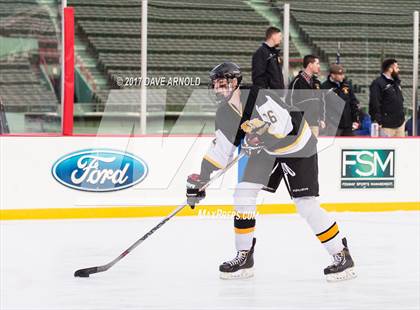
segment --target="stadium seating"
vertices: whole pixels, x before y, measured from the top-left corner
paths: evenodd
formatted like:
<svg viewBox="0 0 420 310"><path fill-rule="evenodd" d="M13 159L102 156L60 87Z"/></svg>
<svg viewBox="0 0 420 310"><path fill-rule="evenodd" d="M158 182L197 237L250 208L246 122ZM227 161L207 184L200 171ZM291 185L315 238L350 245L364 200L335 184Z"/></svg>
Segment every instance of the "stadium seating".
<svg viewBox="0 0 420 310"><path fill-rule="evenodd" d="M202 87L207 87L209 69L222 61L229 60L237 62L244 71L244 83L251 83L251 55L263 40L264 32L269 22L243 1L234 1L228 2L220 1L149 1L148 34L148 77L190 76L199 77ZM140 24L141 6L140 1L124 1L114 2L70 0L70 4L75 7L78 34L88 43L89 49L98 61L98 67L107 77L109 88L103 88L95 92L95 99L106 102L109 89L116 88L115 77L140 77ZM185 89L169 90L167 104L179 106L172 109L177 109L185 104L193 88L183 88ZM291 57L301 57L293 43L291 47Z"/></svg>
<svg viewBox="0 0 420 310"><path fill-rule="evenodd" d="M368 87L374 78L379 75L382 59L391 57L397 59L401 70L401 78L406 107L411 108L412 95L411 91L412 83L412 39L413 35L412 16L412 11L419 8L419 1L411 0L394 1L390 0L354 0L350 2L342 2L331 0L317 0L315 6L308 6L308 2L303 0L294 0L292 1L274 1L273 6L278 9L280 20L282 16L282 7L285 2L291 3L291 21L298 30L299 34L312 50L321 57L321 61L325 63L336 62L338 46L340 43L340 60L346 69L347 75L355 87L358 97L364 107L368 104Z"/></svg>
<svg viewBox="0 0 420 310"><path fill-rule="evenodd" d="M262 41L265 29L271 23L251 4L260 3L277 12L278 24L282 25L282 5L287 1L279 0L238 0L233 1L217 0L149 0L148 15L148 77L198 77L200 86L174 87L169 89L164 106L151 86L148 111L152 113L173 113L181 111L195 89L207 89L208 70L216 64L226 60L237 62L244 72L244 83L251 83L251 55ZM340 58L362 104L366 106L368 102L368 86L379 73L381 60L387 57L396 57L400 63L403 91L407 107L411 106L412 64L412 10L419 9L418 0L355 0L344 2L333 0L318 0L312 8L306 0L291 0L291 22L298 32L300 42L297 48L293 37L290 43L290 59L303 57L302 43L319 56L324 64L335 62L338 44L340 44ZM140 78L141 16L141 0L68 0L68 5L75 7L76 29L76 51L77 67L88 64L83 70L94 77L87 81L93 93L91 107L86 109L95 112L108 111L133 112L138 110L138 98L135 92L124 93L119 90L128 88L119 85L118 78ZM17 52L6 59L0 55L0 93L9 111L57 111L58 102L51 85L47 85L39 63L59 65L60 20L59 0L0 0L0 36L10 38L36 39L38 48L25 53ZM193 103L195 113L214 111L215 107L208 103L204 92L195 98L203 104ZM127 87L132 90L138 89L139 85Z"/></svg>
<svg viewBox="0 0 420 310"><path fill-rule="evenodd" d="M56 112L58 102L54 92L42 85L40 81L39 72L31 66L28 57L20 57L16 58L12 58L0 59L0 68L1 72L0 77L0 92L2 100L8 112L24 112L28 111L37 112Z"/></svg>
<svg viewBox="0 0 420 310"><path fill-rule="evenodd" d="M43 77L39 64L41 61L47 64L58 63L59 60L57 31L51 20L51 16L47 6L41 5L36 0L0 0L0 41L4 47L7 38L19 38L23 42L28 39L32 39L36 41L35 48L29 50L21 51L18 47L12 48L10 53L0 56L0 95L7 111L10 112L53 112L57 111L58 101L54 92Z"/></svg>
<svg viewBox="0 0 420 310"><path fill-rule="evenodd" d="M57 43L59 32L58 26L51 21L51 13L46 5L40 5L38 1L26 0L0 0L0 36L11 37L30 38L34 38L38 40L41 47L57 48Z"/></svg>
<svg viewBox="0 0 420 310"><path fill-rule="evenodd" d="M198 75L206 87L207 85L206 75L210 68L224 60L234 60L244 68L248 82L250 69L250 57L261 41L264 29L268 24L266 20L244 3L240 2L235 6L227 6L223 3L209 5L205 2L185 4L181 1L149 1L148 50L148 64L149 76L185 76ZM98 59L98 67L107 74L111 86L115 86L114 80L116 76L125 77L140 77L140 20L141 6L139 1L125 1L118 4L105 6L101 1L91 1L87 2L79 1L70 1L71 5L75 6L79 35L83 35L89 43L89 47ZM178 97L170 96L168 104L184 104L192 89L184 89L185 95L181 91L177 91ZM232 20L238 23L234 30L216 30L220 27L226 28ZM103 97L106 91L102 91L99 97ZM234 32L235 40L231 39ZM105 25L102 20L106 20Z"/></svg>
<svg viewBox="0 0 420 310"><path fill-rule="evenodd" d="M272 1L277 5L282 4L285 2L290 3L293 9L304 9L308 11L320 12L325 11L366 13L367 12L374 12L378 15L386 13L406 13L411 14L414 10L418 9L418 1L414 0L401 0L397 1L393 0L355 0L344 2L333 0L319 0L311 6L307 0L298 0L280 1Z"/></svg>

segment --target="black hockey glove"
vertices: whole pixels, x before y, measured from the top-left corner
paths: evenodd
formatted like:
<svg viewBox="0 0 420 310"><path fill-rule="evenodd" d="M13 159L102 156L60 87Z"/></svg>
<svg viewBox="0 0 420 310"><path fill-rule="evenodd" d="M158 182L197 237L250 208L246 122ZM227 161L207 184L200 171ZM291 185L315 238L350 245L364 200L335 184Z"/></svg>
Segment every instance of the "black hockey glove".
<svg viewBox="0 0 420 310"><path fill-rule="evenodd" d="M247 135L246 135L243 141L241 146L241 150L243 150L247 156L252 156L258 154L262 151L264 147L264 143L260 140L260 137L256 134L249 134Z"/></svg>
<svg viewBox="0 0 420 310"><path fill-rule="evenodd" d="M206 195L205 190L201 191L199 190L202 186L206 184L206 182L202 180L199 174L192 174L188 176L187 181L186 190L187 202L189 206L193 209L196 207L194 206L207 196Z"/></svg>

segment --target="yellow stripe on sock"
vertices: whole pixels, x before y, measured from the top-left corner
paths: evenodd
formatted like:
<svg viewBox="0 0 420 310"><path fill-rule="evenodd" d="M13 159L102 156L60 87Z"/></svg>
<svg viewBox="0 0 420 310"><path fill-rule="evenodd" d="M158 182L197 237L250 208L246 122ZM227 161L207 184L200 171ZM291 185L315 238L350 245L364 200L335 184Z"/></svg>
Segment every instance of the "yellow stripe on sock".
<svg viewBox="0 0 420 310"><path fill-rule="evenodd" d="M247 228L236 228L235 226L235 233L240 234L245 234L253 232L255 229L255 227Z"/></svg>
<svg viewBox="0 0 420 310"><path fill-rule="evenodd" d="M335 222L331 227L327 230L321 233L316 235L321 242L323 243L328 241L338 234L339 231L338 226Z"/></svg>

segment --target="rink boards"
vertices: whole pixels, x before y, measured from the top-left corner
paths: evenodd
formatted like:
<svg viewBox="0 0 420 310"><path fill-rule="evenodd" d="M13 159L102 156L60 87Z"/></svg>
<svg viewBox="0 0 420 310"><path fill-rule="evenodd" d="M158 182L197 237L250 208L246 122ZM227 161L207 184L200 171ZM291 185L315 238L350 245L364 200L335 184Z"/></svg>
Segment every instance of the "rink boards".
<svg viewBox="0 0 420 310"><path fill-rule="evenodd" d="M213 137L88 137L73 136L69 137L55 136L45 137L1 136L0 141L0 219L41 219L164 216L184 201L186 175L199 171L201 160ZM319 143L319 168L320 200L324 208L333 211L377 211L420 210L420 191L419 187L420 173L420 140L416 138L399 139L383 138L320 138ZM242 162L209 188L202 206L193 210L185 208L180 215L229 216L228 212L232 210L232 195L241 168L246 163ZM285 187L282 183L276 194L264 192L258 196L258 213L291 213L295 211Z"/></svg>

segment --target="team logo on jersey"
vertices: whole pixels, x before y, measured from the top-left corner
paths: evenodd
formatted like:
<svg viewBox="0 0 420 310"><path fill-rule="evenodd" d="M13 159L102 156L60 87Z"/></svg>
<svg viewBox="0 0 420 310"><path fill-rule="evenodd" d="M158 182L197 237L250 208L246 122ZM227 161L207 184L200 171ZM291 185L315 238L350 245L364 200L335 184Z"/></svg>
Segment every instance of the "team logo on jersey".
<svg viewBox="0 0 420 310"><path fill-rule="evenodd" d="M115 150L105 149L87 149L68 154L57 160L52 167L52 174L56 181L68 187L78 190L94 192L105 192L121 190L134 186L144 180L148 172L148 168L145 162L141 159L132 154Z"/></svg>
<svg viewBox="0 0 420 310"><path fill-rule="evenodd" d="M395 164L395 150L389 149L343 149L341 156L341 188L394 188Z"/></svg>

